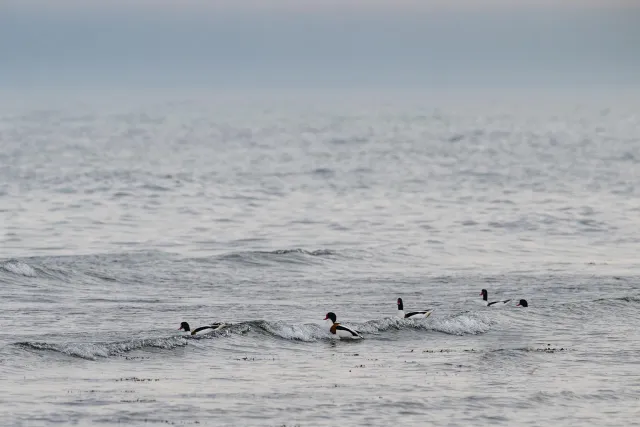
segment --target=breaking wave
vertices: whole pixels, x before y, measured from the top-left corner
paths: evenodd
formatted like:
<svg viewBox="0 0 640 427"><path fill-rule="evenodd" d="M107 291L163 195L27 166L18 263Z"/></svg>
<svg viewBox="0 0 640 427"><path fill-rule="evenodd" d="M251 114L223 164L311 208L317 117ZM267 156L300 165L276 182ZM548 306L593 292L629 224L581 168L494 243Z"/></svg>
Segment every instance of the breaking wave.
<svg viewBox="0 0 640 427"><path fill-rule="evenodd" d="M358 327L359 331L365 333L379 333L391 330L412 329L418 329L429 331L438 332L451 335L474 335L488 332L494 323L494 321L485 316L475 313L462 313L443 318L436 318L430 317L423 320L417 320L397 318L393 317L370 321Z"/></svg>
<svg viewBox="0 0 640 427"><path fill-rule="evenodd" d="M187 340L183 337L171 337L167 338L137 339L134 340L110 343L68 343L60 344L41 342L22 342L14 344L17 346L27 350L49 351L89 360L95 360L98 358L106 358L114 356L119 356L132 351L154 348L159 349L171 349L187 345Z"/></svg>
<svg viewBox="0 0 640 427"><path fill-rule="evenodd" d="M35 269L26 263L21 261L15 260L8 260L0 263L0 270L16 275L28 277L37 277L37 273Z"/></svg>
<svg viewBox="0 0 640 427"><path fill-rule="evenodd" d="M228 325L226 328L206 334L193 336L176 336L103 343L68 343L20 342L15 345L26 350L37 351L49 351L89 360L121 356L136 350L159 349L169 350L187 345L192 340L204 340L243 335L253 336L254 339L271 338L305 342L328 340L332 338L326 327L318 324L290 324L279 321L271 322L263 320L257 320ZM455 335L481 334L491 329L492 322L478 314L463 313L442 319L431 319L415 320L396 318L386 318L359 323L346 323L344 324L359 331L367 338L375 338L391 332L411 329Z"/></svg>
<svg viewBox="0 0 640 427"><path fill-rule="evenodd" d="M611 304L628 303L640 303L640 297L634 296L623 296L625 297L612 298L608 298L598 299L594 301L597 303Z"/></svg>
<svg viewBox="0 0 640 427"><path fill-rule="evenodd" d="M324 249L314 250L307 250L298 248L296 249L281 249L270 251L249 251L233 252L213 257L199 260L205 262L231 262L259 266L281 264L312 264L322 262L322 260L337 255L334 251Z"/></svg>

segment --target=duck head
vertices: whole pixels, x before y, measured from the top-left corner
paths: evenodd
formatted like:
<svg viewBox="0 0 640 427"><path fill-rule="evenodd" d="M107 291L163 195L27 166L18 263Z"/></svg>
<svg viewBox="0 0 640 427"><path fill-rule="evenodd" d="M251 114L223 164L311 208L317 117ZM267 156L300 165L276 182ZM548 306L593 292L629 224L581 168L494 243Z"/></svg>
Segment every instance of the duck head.
<svg viewBox="0 0 640 427"><path fill-rule="evenodd" d="M480 294L483 298L484 301L487 301L488 299L488 293L486 289L482 289Z"/></svg>
<svg viewBox="0 0 640 427"><path fill-rule="evenodd" d="M180 325L179 331L180 330L185 330L183 331L188 332L190 331L190 327L188 323L186 322L182 322Z"/></svg>
<svg viewBox="0 0 640 427"><path fill-rule="evenodd" d="M327 312L325 319L323 320L329 320L333 323L336 323L337 318L335 314L333 312L329 312L328 314Z"/></svg>
<svg viewBox="0 0 640 427"><path fill-rule="evenodd" d="M398 298L397 302L398 308L398 310L403 310L403 302L402 298Z"/></svg>
<svg viewBox="0 0 640 427"><path fill-rule="evenodd" d="M516 306L524 307L528 307L528 304L526 300L525 299L521 299L517 305Z"/></svg>

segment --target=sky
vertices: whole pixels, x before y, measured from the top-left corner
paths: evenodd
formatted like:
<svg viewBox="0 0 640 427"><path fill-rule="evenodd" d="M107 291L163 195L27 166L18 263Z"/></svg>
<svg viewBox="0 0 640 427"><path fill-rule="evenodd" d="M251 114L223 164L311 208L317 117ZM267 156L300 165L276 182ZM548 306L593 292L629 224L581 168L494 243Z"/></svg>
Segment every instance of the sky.
<svg viewBox="0 0 640 427"><path fill-rule="evenodd" d="M596 85L640 85L640 0L421 0L111 0L0 0L0 83L0 87L153 87L220 87L393 88Z"/></svg>
<svg viewBox="0 0 640 427"><path fill-rule="evenodd" d="M346 8L353 8L363 11L377 9L396 10L400 7L415 11L420 10L439 8L456 9L485 9L490 7L518 9L533 7L574 8L612 8L633 7L636 0L564 0L560 2L553 0L183 0L179 2L172 0L59 0L53 2L49 0L4 0L2 3L15 9L40 9L65 11L94 9L99 8L113 8L122 10L143 9L150 10L169 9L173 11L180 10L186 11L193 10L200 12L207 10L215 10L219 12L227 10L279 10L283 12L304 11L316 11L322 9L336 11Z"/></svg>

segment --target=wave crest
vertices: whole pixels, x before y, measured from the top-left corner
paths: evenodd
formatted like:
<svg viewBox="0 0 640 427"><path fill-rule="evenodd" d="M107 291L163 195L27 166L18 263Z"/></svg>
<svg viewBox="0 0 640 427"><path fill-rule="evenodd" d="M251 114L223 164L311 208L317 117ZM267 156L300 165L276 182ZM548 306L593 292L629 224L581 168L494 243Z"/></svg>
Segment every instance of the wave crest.
<svg viewBox="0 0 640 427"><path fill-rule="evenodd" d="M136 350L142 350L146 348L150 348L171 349L187 345L187 340L182 337L171 337L167 338L162 338L140 339L128 341L109 343L77 343L59 344L40 342L22 342L15 344L18 346L28 350L49 351L89 360L95 360L98 358L106 358L114 356L120 356L126 353Z"/></svg>
<svg viewBox="0 0 640 427"><path fill-rule="evenodd" d="M200 260L207 262L215 261L235 262L247 265L261 266L268 265L274 265L282 263L289 264L309 264L321 262L321 258L336 255L336 252L327 249L307 250L298 248L296 249L281 249L270 251L251 251L233 252L206 259Z"/></svg>
<svg viewBox="0 0 640 427"><path fill-rule="evenodd" d="M332 250L323 249L315 250L311 251L298 248L299 249L284 249L272 251L264 252L259 252L257 253L275 254L279 255L284 254L300 254L312 256L326 256L335 254Z"/></svg>
<svg viewBox="0 0 640 427"><path fill-rule="evenodd" d="M386 332L413 329L443 333L453 335L474 335L488 332L495 322L485 315L473 313L462 313L441 319L431 317L426 319L417 320L392 317L372 320L361 323L353 322L345 322L344 324L364 334L379 335ZM255 328L267 334L278 338L308 342L332 338L325 325L313 324L289 324L282 322L255 321L246 323L242 328L244 332ZM235 327L241 327L242 323Z"/></svg>
<svg viewBox="0 0 640 427"><path fill-rule="evenodd" d="M625 297L609 298L604 298L595 300L596 303L607 303L611 304L624 303L640 303L640 297L634 296L623 296Z"/></svg>
<svg viewBox="0 0 640 427"><path fill-rule="evenodd" d="M392 330L398 330L410 328L443 333L453 335L474 335L488 332L494 323L491 319L481 314L468 312L454 315L444 318L434 318L433 315L426 319L417 320L392 317L366 322L359 327L359 331L365 333L377 333Z"/></svg>
<svg viewBox="0 0 640 427"><path fill-rule="evenodd" d="M317 324L288 324L279 321L275 322L259 321L254 323L256 326L268 334L283 339L307 342L330 338L329 331Z"/></svg>
<svg viewBox="0 0 640 427"><path fill-rule="evenodd" d="M480 313L461 313L442 319L434 319L433 330L452 335L475 335L488 332L495 323L496 322L487 316Z"/></svg>
<svg viewBox="0 0 640 427"><path fill-rule="evenodd" d="M22 342L14 344L26 350L49 351L89 360L121 356L131 351L155 348L168 350L187 345L190 340L206 340L255 333L251 339L260 339L260 336L270 338L307 342L333 339L325 325L316 324L292 324L281 321L254 320L231 325L221 330L197 336L176 336L133 340L108 343L68 343ZM397 331L410 329L436 332L454 335L478 334L487 332L494 322L481 315L472 313L462 313L447 318L439 319L430 318L421 320L404 319L392 317L373 320L361 323L345 323L345 325L357 330L367 338L383 334L390 331Z"/></svg>
<svg viewBox="0 0 640 427"><path fill-rule="evenodd" d="M37 273L35 269L26 263L21 261L15 260L8 260L8 261L0 263L0 269L6 272L27 277L37 277Z"/></svg>

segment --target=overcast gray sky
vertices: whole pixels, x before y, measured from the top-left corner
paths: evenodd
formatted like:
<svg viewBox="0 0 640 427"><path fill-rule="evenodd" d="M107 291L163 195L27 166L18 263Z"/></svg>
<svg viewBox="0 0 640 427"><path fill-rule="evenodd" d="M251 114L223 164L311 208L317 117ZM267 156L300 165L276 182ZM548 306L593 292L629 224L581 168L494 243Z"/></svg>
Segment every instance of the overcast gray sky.
<svg viewBox="0 0 640 427"><path fill-rule="evenodd" d="M126 0L103 1L95 0L0 0L0 87L67 86L120 87L372 87L399 88L455 86L510 86L618 84L640 84L640 1L608 0L404 0Z"/></svg>

